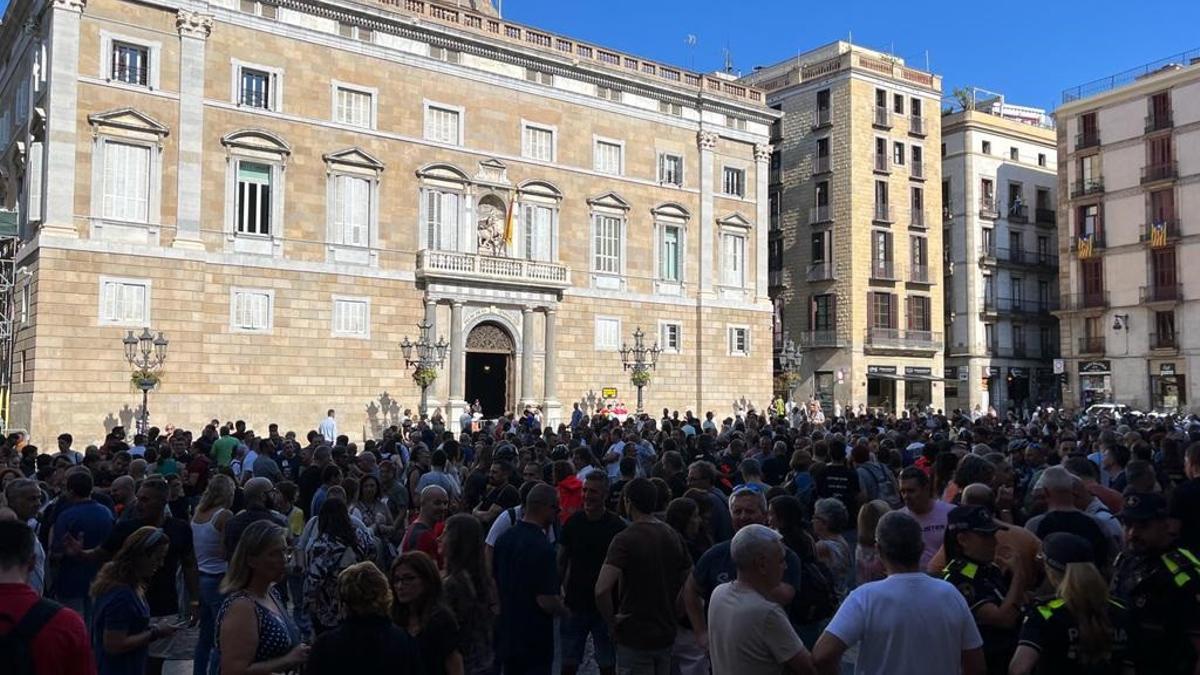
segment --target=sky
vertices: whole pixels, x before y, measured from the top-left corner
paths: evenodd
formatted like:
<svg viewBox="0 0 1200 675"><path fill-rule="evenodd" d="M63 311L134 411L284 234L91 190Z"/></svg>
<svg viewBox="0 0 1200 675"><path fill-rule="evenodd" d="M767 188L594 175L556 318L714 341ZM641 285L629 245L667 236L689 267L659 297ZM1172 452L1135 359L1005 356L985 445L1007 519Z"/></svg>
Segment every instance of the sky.
<svg viewBox="0 0 1200 675"><path fill-rule="evenodd" d="M948 95L955 87L974 86L1003 94L1010 103L1054 109L1060 102L1062 90L1200 46L1200 0L1043 0L1022 5L934 0L901 2L872 0L610 0L492 0L501 4L506 18L644 57L703 71L721 69L728 48L735 69L747 73L756 65L768 65L838 39L851 39L859 45L894 53L912 66L924 69L927 56L930 70L943 76L943 89ZM695 35L695 46L688 46L688 36ZM9 0L0 0L1 15Z"/></svg>

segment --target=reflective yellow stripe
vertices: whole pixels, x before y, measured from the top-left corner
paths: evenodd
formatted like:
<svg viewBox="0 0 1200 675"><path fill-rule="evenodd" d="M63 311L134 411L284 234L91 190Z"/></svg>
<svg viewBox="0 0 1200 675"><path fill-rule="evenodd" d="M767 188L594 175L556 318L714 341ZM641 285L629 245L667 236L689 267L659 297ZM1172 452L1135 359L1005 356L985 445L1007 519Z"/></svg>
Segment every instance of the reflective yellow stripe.
<svg viewBox="0 0 1200 675"><path fill-rule="evenodd" d="M968 563L963 566L962 571L964 576L970 579L974 579L978 571L978 566L973 563Z"/></svg>
<svg viewBox="0 0 1200 675"><path fill-rule="evenodd" d="M1168 555L1164 554L1162 557L1162 559L1167 568L1170 573L1175 574L1179 572L1180 568Z"/></svg>
<svg viewBox="0 0 1200 675"><path fill-rule="evenodd" d="M1046 606L1039 606L1038 610L1041 615L1045 620L1049 620L1052 616L1053 610Z"/></svg>
<svg viewBox="0 0 1200 675"><path fill-rule="evenodd" d="M1065 605L1065 600L1061 598L1055 598L1046 604L1052 609L1056 609L1060 608Z"/></svg>
<svg viewBox="0 0 1200 675"><path fill-rule="evenodd" d="M1065 600L1060 598L1056 598L1036 608L1044 619L1049 620L1055 611L1065 605Z"/></svg>
<svg viewBox="0 0 1200 675"><path fill-rule="evenodd" d="M1188 560L1198 567L1200 567L1200 560L1191 552L1187 549L1182 547L1177 549L1181 554L1185 556Z"/></svg>
<svg viewBox="0 0 1200 675"><path fill-rule="evenodd" d="M1190 576L1185 572L1180 572L1174 575L1174 580L1177 586L1185 586L1190 579Z"/></svg>

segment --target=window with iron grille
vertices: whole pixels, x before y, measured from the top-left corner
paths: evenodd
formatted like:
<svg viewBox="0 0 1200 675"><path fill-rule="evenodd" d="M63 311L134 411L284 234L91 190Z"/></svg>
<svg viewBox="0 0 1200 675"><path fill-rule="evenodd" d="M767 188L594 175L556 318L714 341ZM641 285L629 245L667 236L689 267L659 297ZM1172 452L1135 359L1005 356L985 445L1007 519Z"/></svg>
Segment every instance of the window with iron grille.
<svg viewBox="0 0 1200 675"><path fill-rule="evenodd" d="M112 59L110 75L111 79L128 84L140 86L147 86L149 82L150 56L150 50L145 46L116 41L112 41Z"/></svg>
<svg viewBox="0 0 1200 675"><path fill-rule="evenodd" d="M265 71L242 67L240 77L240 90L239 103L244 106L263 109L271 109L273 91L271 74Z"/></svg>

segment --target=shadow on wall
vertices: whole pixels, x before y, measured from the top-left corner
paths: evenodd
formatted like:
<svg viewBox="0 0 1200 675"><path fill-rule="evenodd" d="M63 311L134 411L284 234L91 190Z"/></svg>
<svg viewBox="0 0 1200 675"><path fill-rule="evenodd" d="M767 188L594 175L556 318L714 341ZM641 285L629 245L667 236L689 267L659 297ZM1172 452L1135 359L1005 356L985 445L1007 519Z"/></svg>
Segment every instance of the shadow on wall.
<svg viewBox="0 0 1200 675"><path fill-rule="evenodd" d="M115 427L120 426L124 428L128 431L134 428L134 420L140 416L141 412L141 405L134 408L126 404L117 413L109 412L103 420L104 432L106 437Z"/></svg>
<svg viewBox="0 0 1200 675"><path fill-rule="evenodd" d="M589 390L589 392L577 401L584 412L590 415L595 413L602 402L602 400L598 394L593 390Z"/></svg>

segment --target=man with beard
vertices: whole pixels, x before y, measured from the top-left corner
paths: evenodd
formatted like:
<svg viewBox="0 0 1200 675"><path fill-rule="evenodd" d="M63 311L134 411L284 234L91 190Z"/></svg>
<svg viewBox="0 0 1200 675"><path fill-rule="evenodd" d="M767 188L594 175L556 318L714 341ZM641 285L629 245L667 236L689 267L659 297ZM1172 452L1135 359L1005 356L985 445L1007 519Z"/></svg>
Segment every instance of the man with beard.
<svg viewBox="0 0 1200 675"><path fill-rule="evenodd" d="M489 526L501 512L507 509L517 507L520 503L520 494L511 484L512 465L505 461L493 461L488 477L487 489L479 505L474 511L474 515L479 518L485 527Z"/></svg>

